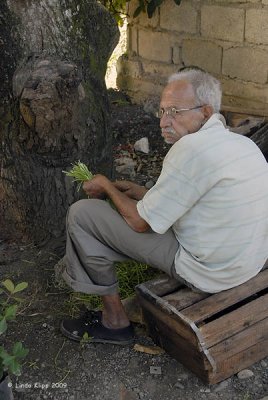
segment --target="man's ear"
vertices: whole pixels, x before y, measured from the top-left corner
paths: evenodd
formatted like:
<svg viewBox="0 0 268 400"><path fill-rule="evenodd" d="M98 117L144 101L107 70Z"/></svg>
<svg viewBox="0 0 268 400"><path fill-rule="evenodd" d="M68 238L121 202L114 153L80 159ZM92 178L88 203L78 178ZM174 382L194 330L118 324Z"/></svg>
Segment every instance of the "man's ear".
<svg viewBox="0 0 268 400"><path fill-rule="evenodd" d="M202 111L206 121L211 117L214 112L212 106L210 105L205 105L202 107Z"/></svg>

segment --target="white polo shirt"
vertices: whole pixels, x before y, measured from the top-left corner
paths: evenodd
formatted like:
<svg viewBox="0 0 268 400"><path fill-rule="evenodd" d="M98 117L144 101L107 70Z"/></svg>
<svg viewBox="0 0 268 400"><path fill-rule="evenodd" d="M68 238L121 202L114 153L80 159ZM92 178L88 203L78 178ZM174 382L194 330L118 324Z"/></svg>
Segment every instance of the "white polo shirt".
<svg viewBox="0 0 268 400"><path fill-rule="evenodd" d="M172 146L165 158L160 176L156 183L137 204L139 214L155 232L163 234L171 227L181 247L175 256L175 269L180 276L201 290L214 293L239 285L256 275L262 268L268 256L268 165L263 155L255 143L249 139L226 129L219 114L214 114L198 132L184 136Z"/></svg>

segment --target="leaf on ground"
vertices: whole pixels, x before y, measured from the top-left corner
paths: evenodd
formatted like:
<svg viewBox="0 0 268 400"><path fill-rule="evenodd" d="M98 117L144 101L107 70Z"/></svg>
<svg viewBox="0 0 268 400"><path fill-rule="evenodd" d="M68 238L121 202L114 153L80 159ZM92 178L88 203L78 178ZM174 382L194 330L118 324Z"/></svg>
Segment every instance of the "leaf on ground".
<svg viewBox="0 0 268 400"><path fill-rule="evenodd" d="M10 279L6 279L6 280L2 282L2 285L11 293L13 293L15 288L13 283Z"/></svg>
<svg viewBox="0 0 268 400"><path fill-rule="evenodd" d="M13 355L14 356L18 359L22 359L23 358L27 355L29 350L23 347L22 343L20 342L16 342L13 347L12 351Z"/></svg>
<svg viewBox="0 0 268 400"><path fill-rule="evenodd" d="M165 351L161 347L157 346L146 346L138 344L135 344L134 346L134 350L145 353L155 355L163 354Z"/></svg>
<svg viewBox="0 0 268 400"><path fill-rule="evenodd" d="M17 284L15 288L14 289L13 293L16 293L22 291L28 287L28 283L26 282L22 282L18 284Z"/></svg>
<svg viewBox="0 0 268 400"><path fill-rule="evenodd" d="M4 317L0 319L0 335L4 333L7 329L7 327L6 318Z"/></svg>
<svg viewBox="0 0 268 400"><path fill-rule="evenodd" d="M15 318L17 310L17 305L12 305L7 308L6 309L4 315L7 321L9 321Z"/></svg>

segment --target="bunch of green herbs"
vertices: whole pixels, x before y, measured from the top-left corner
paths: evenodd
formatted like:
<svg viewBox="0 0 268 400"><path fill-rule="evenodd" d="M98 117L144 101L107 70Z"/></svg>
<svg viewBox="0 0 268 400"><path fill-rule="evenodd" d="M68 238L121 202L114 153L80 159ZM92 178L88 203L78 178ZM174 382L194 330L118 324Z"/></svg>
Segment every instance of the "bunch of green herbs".
<svg viewBox="0 0 268 400"><path fill-rule="evenodd" d="M71 170L67 171L61 171L67 175L68 176L73 178L73 182L77 182L78 183L77 187L77 191L79 191L84 181L91 180L94 176L85 164L79 161L77 162L72 164L72 166Z"/></svg>

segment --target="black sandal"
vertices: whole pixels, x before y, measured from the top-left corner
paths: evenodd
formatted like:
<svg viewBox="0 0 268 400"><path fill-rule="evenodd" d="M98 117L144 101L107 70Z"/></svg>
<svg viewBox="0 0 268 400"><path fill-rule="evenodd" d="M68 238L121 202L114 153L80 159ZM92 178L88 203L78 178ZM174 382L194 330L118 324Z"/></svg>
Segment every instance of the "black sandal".
<svg viewBox="0 0 268 400"><path fill-rule="evenodd" d="M88 310L79 318L75 319L63 320L60 328L62 333L71 340L80 341L82 340L85 333L87 333L89 338L89 342L100 343L107 343L123 345L127 345L132 343L134 339L134 330L131 324L125 328L113 329L108 328L102 325L102 315L101 311L92 311Z"/></svg>

